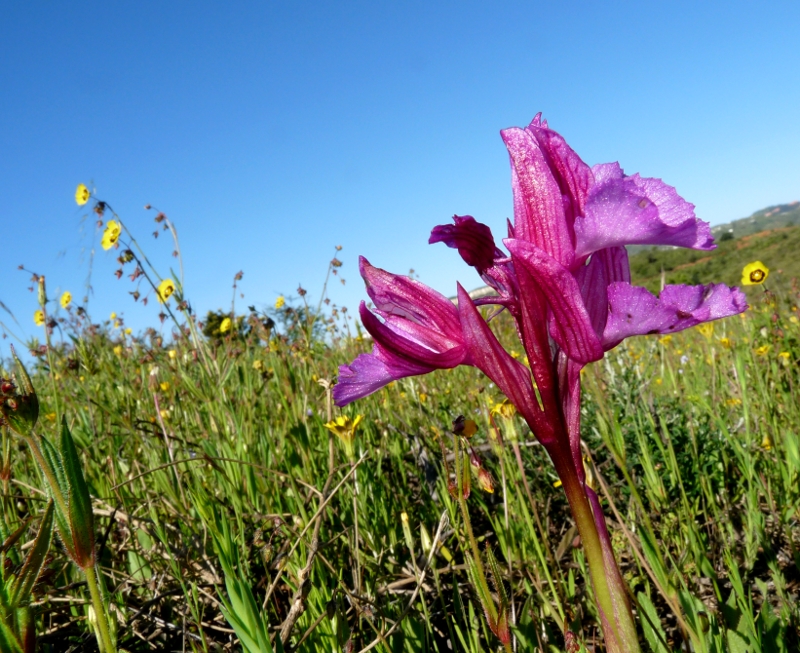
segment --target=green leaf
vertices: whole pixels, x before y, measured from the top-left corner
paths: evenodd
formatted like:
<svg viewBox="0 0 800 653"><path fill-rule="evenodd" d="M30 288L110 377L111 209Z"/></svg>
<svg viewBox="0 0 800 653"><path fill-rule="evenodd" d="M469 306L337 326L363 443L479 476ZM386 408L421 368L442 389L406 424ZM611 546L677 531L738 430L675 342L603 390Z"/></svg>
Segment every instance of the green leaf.
<svg viewBox="0 0 800 653"><path fill-rule="evenodd" d="M75 555L74 561L83 569L93 565L95 552L94 547L95 543L93 517L91 500L82 470L76 447L66 423L66 418L62 417L61 442L61 453L67 486L67 500L69 513L68 517Z"/></svg>
<svg viewBox="0 0 800 653"><path fill-rule="evenodd" d="M650 648L653 653L670 653L665 643L667 640L659 619L656 609L645 592L638 592L637 597L638 604L642 614L641 623Z"/></svg>
<svg viewBox="0 0 800 653"><path fill-rule="evenodd" d="M18 576L12 591L11 603L14 607L27 604L34 585L44 565L51 544L54 518L54 509L52 499L48 504L44 513L39 530L33 545L25 560L23 567Z"/></svg>

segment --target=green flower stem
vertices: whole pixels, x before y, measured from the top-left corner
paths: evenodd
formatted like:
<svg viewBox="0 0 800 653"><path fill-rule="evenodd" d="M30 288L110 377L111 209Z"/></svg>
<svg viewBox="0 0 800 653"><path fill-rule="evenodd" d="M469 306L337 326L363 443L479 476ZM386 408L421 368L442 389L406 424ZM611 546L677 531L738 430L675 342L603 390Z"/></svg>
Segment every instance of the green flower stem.
<svg viewBox="0 0 800 653"><path fill-rule="evenodd" d="M581 540L588 564L596 601L613 632L606 634L606 646L610 652L621 653L639 653L640 649L635 626L624 588L614 577L619 572L615 569L607 570L603 549L592 509L582 484L575 470L570 451L549 451L566 494ZM616 648L611 641L612 637L620 648ZM617 564L609 559L609 563Z"/></svg>
<svg viewBox="0 0 800 653"><path fill-rule="evenodd" d="M31 437L25 438L38 464L46 478L52 492L55 501L64 518L68 518L69 513L67 503L54 472L45 458L40 448L36 435L32 435Z"/></svg>
<svg viewBox="0 0 800 653"><path fill-rule="evenodd" d="M97 622L97 626L102 646L102 653L115 653L116 651L110 635L107 614L106 604L104 600L99 581L94 565L83 569L86 576L87 581Z"/></svg>

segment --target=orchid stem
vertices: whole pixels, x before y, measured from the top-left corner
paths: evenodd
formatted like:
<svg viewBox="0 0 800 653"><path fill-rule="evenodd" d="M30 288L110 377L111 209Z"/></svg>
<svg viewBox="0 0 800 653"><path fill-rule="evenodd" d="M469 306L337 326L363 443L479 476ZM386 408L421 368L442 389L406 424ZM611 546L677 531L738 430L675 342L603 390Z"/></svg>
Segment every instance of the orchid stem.
<svg viewBox="0 0 800 653"><path fill-rule="evenodd" d="M609 651L617 651L621 653L640 653L636 630L624 586L615 581L614 575L619 573L616 568L608 569L606 564L613 562L606 559L592 508L582 483L577 474L569 451L563 453L556 451L549 451L564 489L579 532L588 564L596 601L605 622L612 631L606 634L606 643ZM612 640L619 645L613 648Z"/></svg>

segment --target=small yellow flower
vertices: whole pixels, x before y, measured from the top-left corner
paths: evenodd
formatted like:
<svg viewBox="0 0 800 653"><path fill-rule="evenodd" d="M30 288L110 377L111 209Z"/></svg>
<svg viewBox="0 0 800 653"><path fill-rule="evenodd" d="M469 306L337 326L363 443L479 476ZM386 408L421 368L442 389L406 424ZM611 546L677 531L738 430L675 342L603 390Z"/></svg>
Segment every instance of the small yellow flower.
<svg viewBox="0 0 800 653"><path fill-rule="evenodd" d="M60 304L65 310L69 306L72 300L72 296L69 291L65 291L62 295L60 300Z"/></svg>
<svg viewBox="0 0 800 653"><path fill-rule="evenodd" d="M714 325L712 322L700 323L696 328L699 333L709 340L712 338L714 331Z"/></svg>
<svg viewBox="0 0 800 653"><path fill-rule="evenodd" d="M159 302L163 304L168 300L171 295L175 292L176 288L174 281L170 278L165 278L159 285L157 289L157 297Z"/></svg>
<svg viewBox="0 0 800 653"><path fill-rule="evenodd" d="M789 362L790 357L790 353L786 351L785 351L778 353L778 357L781 359L781 363L786 364Z"/></svg>
<svg viewBox="0 0 800 653"><path fill-rule="evenodd" d="M169 412L165 409L161 409L160 412L161 419L167 421L169 417Z"/></svg>
<svg viewBox="0 0 800 653"><path fill-rule="evenodd" d="M557 480L552 484L554 488L558 488L562 486L562 482L561 480Z"/></svg>
<svg viewBox="0 0 800 653"><path fill-rule="evenodd" d="M35 311L33 316L34 322L36 326L40 326L44 325L45 321L45 316L43 311L39 309Z"/></svg>
<svg viewBox="0 0 800 653"><path fill-rule="evenodd" d="M741 399L737 398L730 398L725 401L726 405L733 407L737 406L741 404Z"/></svg>
<svg viewBox="0 0 800 653"><path fill-rule="evenodd" d="M167 353L169 358L174 360L176 358L177 354L177 353L174 349L170 349Z"/></svg>
<svg viewBox="0 0 800 653"><path fill-rule="evenodd" d="M124 333L127 335L131 335L132 333L132 329L129 327L124 330Z"/></svg>
<svg viewBox="0 0 800 653"><path fill-rule="evenodd" d="M761 443L761 447L768 451L772 449L772 443L770 438L769 435L764 435L764 436Z"/></svg>
<svg viewBox="0 0 800 653"><path fill-rule="evenodd" d="M419 400L421 403L425 403L427 401L428 395L425 393L423 392L419 394Z"/></svg>
<svg viewBox="0 0 800 653"><path fill-rule="evenodd" d="M660 386L661 385L663 384L663 381L661 377L659 377L655 379L655 383Z"/></svg>
<svg viewBox="0 0 800 653"><path fill-rule="evenodd" d="M113 353L117 356L121 356L123 352L123 348L121 345L117 345L113 347Z"/></svg>
<svg viewBox="0 0 800 653"><path fill-rule="evenodd" d="M771 347L770 345L762 345L755 350L755 353L759 356L766 356L769 351L770 351Z"/></svg>
<svg viewBox="0 0 800 653"><path fill-rule="evenodd" d="M492 415L498 415L506 419L510 419L514 417L517 412L516 408L508 399L504 399L503 401L496 404L492 407L491 412Z"/></svg>
<svg viewBox="0 0 800 653"><path fill-rule="evenodd" d="M226 333L231 330L232 323L230 317L225 317L220 324L219 329L220 333L222 334Z"/></svg>
<svg viewBox="0 0 800 653"><path fill-rule="evenodd" d="M724 347L724 348L729 349L732 347L732 343L731 339L726 337L723 337L719 339L720 344Z"/></svg>
<svg viewBox="0 0 800 653"><path fill-rule="evenodd" d="M160 383L160 388L162 392L166 392L170 389L170 385L168 381L164 381Z"/></svg>
<svg viewBox="0 0 800 653"><path fill-rule="evenodd" d="M110 320L116 320L117 316L118 315L114 312L112 312L109 317Z"/></svg>
<svg viewBox="0 0 800 653"><path fill-rule="evenodd" d="M275 309L281 309L285 304L285 300L284 296L280 295L276 300L274 305Z"/></svg>
<svg viewBox="0 0 800 653"><path fill-rule="evenodd" d="M793 324L798 324L800 321L796 316L791 316L789 319L789 321Z"/></svg>
<svg viewBox="0 0 800 653"><path fill-rule="evenodd" d="M85 205L88 201L90 197L90 192L86 186L82 183L77 186L75 194L75 200L78 205L81 206Z"/></svg>
<svg viewBox="0 0 800 653"><path fill-rule="evenodd" d="M744 285L759 285L765 282L769 274L769 269L760 261L756 261L743 266L741 283Z"/></svg>
<svg viewBox="0 0 800 653"><path fill-rule="evenodd" d="M345 415L341 415L333 421L324 424L325 427L336 435L343 443L348 456L352 458L354 453L353 444L354 446L355 432L358 426L363 419L363 415L358 415L353 419Z"/></svg>
<svg viewBox="0 0 800 653"><path fill-rule="evenodd" d="M255 361L254 361L252 366L254 370L255 370L259 371L263 369L263 364L261 360L257 360Z"/></svg>
<svg viewBox="0 0 800 653"><path fill-rule="evenodd" d="M118 241L121 234L121 226L116 220L109 220L106 226L101 239L101 245L104 250L108 250L117 244Z"/></svg>
<svg viewBox="0 0 800 653"><path fill-rule="evenodd" d="M671 343L673 338L672 335L668 334L658 339L658 342L665 346L670 344Z"/></svg>
<svg viewBox="0 0 800 653"><path fill-rule="evenodd" d="M520 353L516 351L513 350L509 353L511 353L512 358L517 359L521 358L520 357Z"/></svg>

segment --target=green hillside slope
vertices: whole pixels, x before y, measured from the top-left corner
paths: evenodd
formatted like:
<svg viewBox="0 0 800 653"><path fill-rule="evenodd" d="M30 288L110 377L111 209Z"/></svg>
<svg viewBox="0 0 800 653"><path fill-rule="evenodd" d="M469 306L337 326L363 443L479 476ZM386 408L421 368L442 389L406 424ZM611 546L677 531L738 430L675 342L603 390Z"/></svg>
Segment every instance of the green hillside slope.
<svg viewBox="0 0 800 653"><path fill-rule="evenodd" d="M742 267L750 262L760 259L771 271L766 285L777 292L789 290L793 278L800 278L800 226L790 226L762 231L721 241L718 235L718 247L710 252L681 249L650 248L631 255L630 259L633 282L638 285L643 285L654 292L659 292L662 282L662 270L666 284L722 282L731 285L740 285ZM733 233L746 231L748 219L732 223ZM761 292L760 287L750 287L747 292Z"/></svg>

